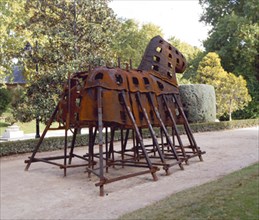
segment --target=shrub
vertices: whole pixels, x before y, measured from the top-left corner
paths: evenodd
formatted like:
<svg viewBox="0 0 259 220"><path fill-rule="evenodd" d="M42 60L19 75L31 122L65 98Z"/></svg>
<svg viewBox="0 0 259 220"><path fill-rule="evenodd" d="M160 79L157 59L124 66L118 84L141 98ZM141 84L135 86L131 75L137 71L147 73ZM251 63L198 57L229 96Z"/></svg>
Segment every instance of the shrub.
<svg viewBox="0 0 259 220"><path fill-rule="evenodd" d="M11 101L11 96L8 90L4 88L0 88L0 98L1 96L0 103L0 116L6 111L8 106Z"/></svg>
<svg viewBox="0 0 259 220"><path fill-rule="evenodd" d="M32 152L34 148L37 144L39 140L40 139L30 139L28 140L24 140L12 141L4 142L0 143L0 156L5 156L15 154ZM61 149L64 147L64 137L48 137L50 138L45 138L40 146L39 151L39 152L46 151L51 151ZM76 139L75 147L76 146L82 146L87 145L88 141L88 136L84 135L78 135ZM72 145L71 144L72 138L70 135L68 138L68 146Z"/></svg>
<svg viewBox="0 0 259 220"><path fill-rule="evenodd" d="M238 128L250 127L259 125L259 119L249 119L247 120L240 120L232 121L218 122L202 123L190 124L191 130L194 132L202 132L215 131L231 129ZM15 154L32 152L34 148L37 144L39 140L37 139L33 139L29 140L25 140L15 141L4 142L0 143L0 157L3 156L11 155ZM39 151L51 151L61 149L64 147L64 137L52 137L48 138L45 138L40 146ZM75 146L84 146L88 145L88 135L77 135ZM150 138L150 134L147 129L143 129L142 133L144 138ZM119 131L115 133L114 140L119 141L120 139L120 133ZM183 126L178 126L180 134L184 134L184 130ZM72 138L70 135L68 138L68 146L72 145L71 144ZM155 131L158 135L159 129L160 128L156 128Z"/></svg>

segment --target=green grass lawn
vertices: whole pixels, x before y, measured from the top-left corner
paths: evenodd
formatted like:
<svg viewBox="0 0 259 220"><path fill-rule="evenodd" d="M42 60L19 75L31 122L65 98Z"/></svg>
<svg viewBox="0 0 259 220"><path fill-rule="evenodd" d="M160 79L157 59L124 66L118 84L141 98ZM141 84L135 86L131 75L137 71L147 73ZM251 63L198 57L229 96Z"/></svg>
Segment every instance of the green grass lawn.
<svg viewBox="0 0 259 220"><path fill-rule="evenodd" d="M165 199L137 211L123 215L118 219L146 219L163 220L168 219L172 220L176 219L200 220L208 219L223 220L259 220L259 165L258 163L226 176L218 180L172 195Z"/></svg>
<svg viewBox="0 0 259 220"><path fill-rule="evenodd" d="M21 123L23 122L18 122L14 123L17 124L22 131L26 134L32 133L36 133L36 120L32 120L31 122ZM9 116L11 116L11 114L10 112L6 112L1 116L3 116L0 120L0 135L1 137L7 127L10 126L10 123L7 122L3 119L6 118ZM46 126L44 123L40 123L40 133L42 133ZM58 126L58 123L53 122L52 127Z"/></svg>
<svg viewBox="0 0 259 220"><path fill-rule="evenodd" d="M26 123L17 122L16 124L20 127L20 130L24 131L25 134L31 133L35 133L36 131L36 122L34 119L33 121ZM0 122L0 136L4 133L5 129L11 124L9 124L5 122ZM40 124L40 132L42 133L46 125L41 123Z"/></svg>

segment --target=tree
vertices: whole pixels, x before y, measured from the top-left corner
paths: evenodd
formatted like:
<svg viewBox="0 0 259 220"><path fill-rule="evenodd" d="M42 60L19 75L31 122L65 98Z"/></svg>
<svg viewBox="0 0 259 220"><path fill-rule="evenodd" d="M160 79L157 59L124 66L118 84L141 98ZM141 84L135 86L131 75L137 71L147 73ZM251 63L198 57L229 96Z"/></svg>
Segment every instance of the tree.
<svg viewBox="0 0 259 220"><path fill-rule="evenodd" d="M140 26L138 22L132 19L120 19L120 30L117 34L112 45L112 49L114 52L114 59L119 57L125 62L129 62L130 58L132 60L132 64L133 68L137 68L140 63L146 47L149 42L154 36L158 35L163 36L161 29L157 26L151 23L143 24L145 25ZM116 62L116 60L113 61Z"/></svg>
<svg viewBox="0 0 259 220"><path fill-rule="evenodd" d="M200 20L212 26L212 28L208 39L204 42L204 46L207 52L217 52L220 56L222 60L222 65L225 70L229 72L233 72L236 76L242 75L247 82L248 89L252 97L252 101L244 111L244 117L259 117L259 57L258 53L259 49L259 26L258 22L259 18L258 14L259 6L259 0L199 0L200 3L204 10ZM239 110L239 117L242 118L242 117Z"/></svg>
<svg viewBox="0 0 259 220"><path fill-rule="evenodd" d="M189 60L188 63L187 67L184 73L183 74L183 78L192 82L194 82L197 74L197 70L200 62L204 57L205 55L206 57L206 53L202 51L201 51L199 52L198 52L194 58Z"/></svg>
<svg viewBox="0 0 259 220"><path fill-rule="evenodd" d="M12 103L13 111L13 116L18 120L24 122L28 122L36 118L36 117L40 117L40 121L46 123L50 117L53 111L53 109L59 101L61 92L65 81L65 77L64 73L61 68L57 70L55 75L46 74L48 75L43 75L39 77L35 77L31 83L24 89L19 90L20 94L20 98L16 99L16 101Z"/></svg>
<svg viewBox="0 0 259 220"><path fill-rule="evenodd" d="M0 98L1 96L0 103L0 116L6 111L8 106L11 101L11 96L8 90L4 88L1 88L0 86Z"/></svg>
<svg viewBox="0 0 259 220"><path fill-rule="evenodd" d="M194 46L191 45L185 42L183 42L175 37L170 37L168 40L171 44L179 50L185 57L188 63L195 58L196 58L199 53L202 52L198 47Z"/></svg>
<svg viewBox="0 0 259 220"><path fill-rule="evenodd" d="M28 17L24 10L25 0L18 0L14 1L8 0L0 0L0 28L1 32L0 39L0 79L4 78L12 73L13 69L13 59L18 57L21 50L25 45L24 43L26 40L24 39L29 39L30 33L27 31L21 31L18 27L26 22L26 20Z"/></svg>
<svg viewBox="0 0 259 220"><path fill-rule="evenodd" d="M200 20L204 22L213 26L216 26L219 22L220 24L220 19L224 17L233 13L233 12L238 16L245 17L249 20L251 20L253 24L254 23L258 22L259 16L257 12L258 12L259 8L259 1L257 0L199 0L199 2L203 9L203 13Z"/></svg>
<svg viewBox="0 0 259 220"><path fill-rule="evenodd" d="M177 78L179 83L184 84L190 84L193 78L196 76L198 65L201 59L201 55L203 55L204 56L202 51L198 48L187 43L181 41L181 40L174 37L170 37L168 41L180 51L185 57L187 61L187 67L184 73L182 74L177 74Z"/></svg>
<svg viewBox="0 0 259 220"><path fill-rule="evenodd" d="M111 52L108 45L112 42L114 36L117 30L117 21L114 13L108 6L108 0L88 0L90 1L76 0L72 1L68 0L58 0L54 3L50 0L43 1L27 1L25 8L28 14L30 14L30 18L23 28L32 31L33 41L29 43L35 48L34 60L39 64L42 73L51 72L51 75L58 68L62 66L68 71L78 71L86 69L86 66L90 64L94 65L101 60L104 60L111 56ZM34 65L31 59L25 59L25 66L34 66ZM36 42L38 42L38 48L36 48Z"/></svg>
<svg viewBox="0 0 259 220"><path fill-rule="evenodd" d="M113 54L109 47L118 29L117 21L113 12L108 6L108 0L91 0L87 1L81 0L59 0L55 1L47 0L42 1L25 1L23 12L27 15L23 22L12 25L16 26L13 33L30 33L28 37L22 37L20 47L16 47L15 54L28 77L28 85L27 90L21 98L20 102L15 103L13 108L15 117L22 121L32 120L36 116L40 115L42 121L45 121L53 110L64 81L69 73L88 69L86 65L97 65L103 60L111 60Z"/></svg>
<svg viewBox="0 0 259 220"><path fill-rule="evenodd" d="M207 52L217 51L217 52L222 58L222 64L224 68L228 71L235 72L237 76L243 74L250 83L256 80L256 77L259 81L259 66L256 66L259 57L258 56L259 43L258 39L259 31L259 24L252 24L243 17L239 17L235 15L230 15L225 17L221 21L215 28L208 38L204 43Z"/></svg>
<svg viewBox="0 0 259 220"><path fill-rule="evenodd" d="M248 92L246 81L244 80L242 76L237 77L233 74L227 72L222 68L220 58L216 53L210 52L203 58L199 64L196 78L196 82L200 83L207 84L214 86L216 95L217 114L220 116L226 113L229 115L229 119L232 120L232 112L243 108L252 100Z"/></svg>
<svg viewBox="0 0 259 220"><path fill-rule="evenodd" d="M232 113L237 110L243 109L251 100L251 96L249 95L247 87L247 83L241 75L237 77L232 73L228 73L227 77L226 86L226 91L224 95L227 98L224 101L227 109L228 106L228 113L230 122L232 119Z"/></svg>

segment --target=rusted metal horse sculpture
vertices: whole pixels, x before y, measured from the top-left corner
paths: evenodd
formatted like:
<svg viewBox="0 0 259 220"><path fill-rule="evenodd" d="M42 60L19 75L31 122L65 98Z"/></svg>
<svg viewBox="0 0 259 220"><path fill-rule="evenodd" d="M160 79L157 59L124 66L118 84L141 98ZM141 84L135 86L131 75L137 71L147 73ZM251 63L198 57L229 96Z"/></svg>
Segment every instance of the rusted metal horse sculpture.
<svg viewBox="0 0 259 220"><path fill-rule="evenodd" d="M182 73L186 67L186 61L184 57L178 50L158 36L152 39L147 47L139 68L134 70L129 66L125 69L120 69L120 61L117 68L112 68L103 66L92 68L85 72L74 73L68 80L61 98L40 139L31 156L26 162L26 171L30 167L31 163L40 161L56 165L63 169L66 176L67 168L85 166L89 175L92 173L99 177L99 182L95 185L100 187L100 196L104 195L104 185L119 180L139 175L150 173L153 179L157 180L156 172L162 167L168 175L170 166L177 165L183 170L183 163L188 163L189 158L198 157L202 162L202 156L205 152L201 151L194 138L183 110L179 95L179 91L176 78L176 72ZM52 130L51 125L54 120L60 123L58 129L65 129L64 152L63 156L40 158L35 157L48 130ZM85 155L77 155L74 151L75 142L78 132L81 128L89 128L88 147ZM114 166L130 166L137 167L142 169L129 174L111 178L107 178L106 172ZM177 128L178 124L183 125L188 143L185 146ZM119 134L120 144L120 149L114 149L115 133ZM84 160L85 164L71 164L74 157ZM72 144L68 147L68 133L69 129L73 132ZM152 143L147 144L143 134L147 131ZM62 159L61 163L53 162ZM94 145L98 141L99 148ZM127 141L132 138L131 144Z"/></svg>

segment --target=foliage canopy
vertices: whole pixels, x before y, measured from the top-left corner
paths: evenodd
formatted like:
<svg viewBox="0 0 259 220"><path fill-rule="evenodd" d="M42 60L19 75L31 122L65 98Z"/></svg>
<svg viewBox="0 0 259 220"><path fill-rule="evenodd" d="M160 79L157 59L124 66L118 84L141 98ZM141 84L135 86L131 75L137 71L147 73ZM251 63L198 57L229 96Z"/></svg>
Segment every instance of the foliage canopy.
<svg viewBox="0 0 259 220"><path fill-rule="evenodd" d="M129 62L129 59L131 59L133 68L137 68L140 63L146 47L149 42L154 36L158 35L163 36L161 28L151 23L143 24L141 27L138 22L132 19L119 19L120 23L120 28L116 35L112 44L111 50L115 53L113 57L121 58L125 62ZM113 61L116 62L116 60Z"/></svg>
<svg viewBox="0 0 259 220"><path fill-rule="evenodd" d="M27 76L28 88L19 102L15 103L13 107L16 118L22 121L28 121L40 114L41 120L45 121L56 104L64 81L69 73L86 69L88 65L94 65L98 64L103 60L112 59L113 54L109 47L116 33L118 22L114 13L108 6L108 0L91 0L87 1L79 0L72 1L66 0L58 0L54 2L50 0L40 1L30 1L20 0L19 4L21 12L20 16L26 14L25 18L10 31L13 33L26 33L17 46L16 53L11 53L10 47L7 48L11 56L19 59L19 65L23 66ZM5 2L9 4L10 0Z"/></svg>
<svg viewBox="0 0 259 220"><path fill-rule="evenodd" d="M222 60L222 65L225 70L233 73L238 76L241 75L247 80L249 92L252 97L252 101L242 113L239 110L239 118L243 113L243 117L259 117L259 58L258 54L259 48L259 22L258 24L259 17L258 13L259 7L259 0L199 0L200 3L204 10L200 20L212 26L208 39L204 42L204 46L207 52L214 52L218 53Z"/></svg>
<svg viewBox="0 0 259 220"><path fill-rule="evenodd" d="M0 103L0 116L6 111L8 106L11 101L11 96L8 90L4 88L1 88L0 86L0 98L1 96Z"/></svg>
<svg viewBox="0 0 259 220"><path fill-rule="evenodd" d="M22 48L24 48L26 39L30 39L30 31L23 31L19 29L19 26L25 23L25 22L28 17L24 10L26 0L18 0L14 1L6 0L0 0L0 28L1 32L0 39L0 78L4 78L7 74L11 74L13 69L13 59L18 57L20 53Z"/></svg>
<svg viewBox="0 0 259 220"><path fill-rule="evenodd" d="M244 80L242 76L238 77L231 73L226 72L221 66L221 62L219 57L216 53L210 52L200 62L198 67L196 79L198 83L202 83L206 84L213 85L215 89L216 97L217 112L218 116L220 116L226 113L229 115L229 119L231 120L232 112L245 107L251 100L251 98L248 92L246 81Z"/></svg>
<svg viewBox="0 0 259 220"><path fill-rule="evenodd" d="M62 83L66 80L68 73L85 70L89 64L94 65L109 63L116 65L118 56L123 61L122 65L131 59L133 68L137 68L140 62L146 46L151 38L157 35L164 36L160 27L150 23L139 26L137 21L130 19L118 19L108 4L109 0L54 0L34 1L18 0L14 1L8 0L0 0L0 28L2 32L0 39L0 77L12 72L14 58L18 60L17 65L22 66L28 83L25 91L21 92L21 100L13 103L14 114L20 121L28 121L40 115L42 121L46 121L57 102L62 87ZM237 109L241 109L248 103L250 99L245 90L237 89L248 87L253 99L246 111L246 117L257 117L259 113L259 75L258 51L259 47L258 38L259 33L258 20L258 14L259 0L199 0L204 10L201 21L213 26L209 37L204 43L206 53L173 37L168 41L183 52L189 64L183 78L179 78L181 83L190 83L189 79L201 83L215 84L219 89L219 84L225 89L218 93L228 95L218 97L219 102L224 103L218 113L228 112L230 114ZM216 52L222 60L212 59L210 52ZM238 98L239 95L247 98L243 101ZM228 94L233 94L232 90L236 93L231 98ZM221 73L215 76L215 72Z"/></svg>

